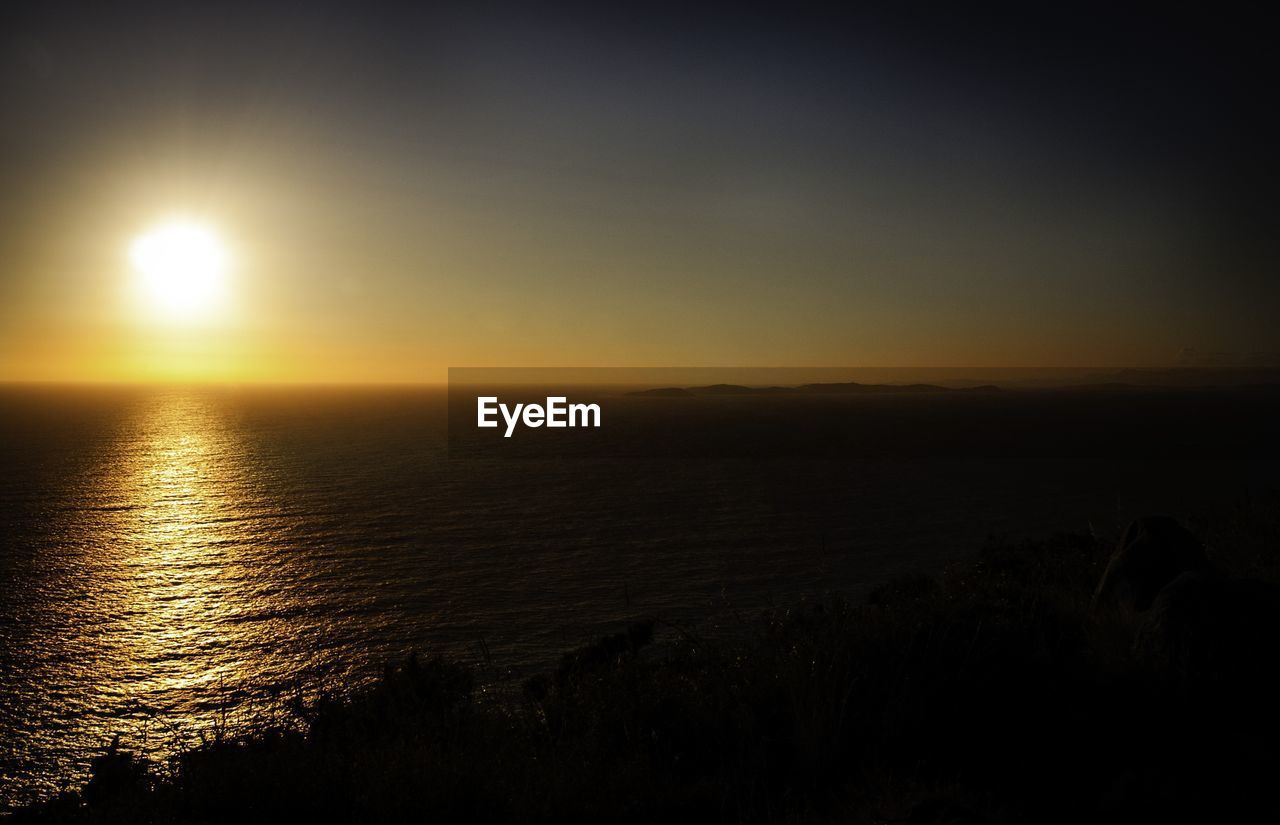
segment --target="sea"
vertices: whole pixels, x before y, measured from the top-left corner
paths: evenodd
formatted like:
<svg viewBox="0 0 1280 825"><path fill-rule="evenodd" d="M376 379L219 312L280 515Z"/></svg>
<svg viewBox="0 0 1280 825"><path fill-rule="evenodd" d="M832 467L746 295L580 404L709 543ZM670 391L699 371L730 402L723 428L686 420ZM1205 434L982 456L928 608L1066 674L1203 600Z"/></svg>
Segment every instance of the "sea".
<svg viewBox="0 0 1280 825"><path fill-rule="evenodd" d="M357 688L409 654L446 656L475 666L479 689L500 698L528 676L553 667L566 651L645 616L665 628L731 629L751 614L837 594L854 600L895 574L939 569L995 540L1020 541L1068 531L1112 538L1130 517L1155 509L1181 513L1267 485L1275 465L1172 464L1114 456L995 457L870 454L829 459L714 455L676 460L658 453L521 459L450 452L444 391L437 387L8 386L0 389L0 805L16 806L83 783L91 760L112 742L158 759L213 734L275 717L289 698L334 695ZM903 413L916 427L946 426L946 401ZM849 399L856 404L918 404L905 399Z"/></svg>

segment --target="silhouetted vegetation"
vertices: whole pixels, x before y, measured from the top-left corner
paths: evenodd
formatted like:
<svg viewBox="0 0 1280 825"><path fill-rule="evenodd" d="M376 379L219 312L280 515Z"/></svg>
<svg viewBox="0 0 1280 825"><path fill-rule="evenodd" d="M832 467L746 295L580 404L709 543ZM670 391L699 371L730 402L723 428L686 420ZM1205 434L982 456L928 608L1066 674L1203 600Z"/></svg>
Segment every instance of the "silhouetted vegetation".
<svg viewBox="0 0 1280 825"><path fill-rule="evenodd" d="M92 780L81 790L18 813L17 822L419 821L466 822L1134 822L1280 815L1280 803L1272 792L1278 724L1273 635L1275 602L1266 582L1276 580L1276 521L1254 516L1243 527L1202 529L1212 567L1175 581L1210 591L1215 616L1240 619L1192 626L1209 637L1215 657L1182 656L1177 674L1163 655L1147 656L1142 641L1156 633L1178 652L1205 650L1163 633L1179 596L1162 595L1148 611L1090 604L1113 547L1087 536L1063 536L1039 544L996 545L936 576L909 575L886 582L859 605L832 598L765 612L734 634L665 633L654 643L654 623L644 621L566 656L555 671L530 680L509 703L483 698L469 669L437 659L411 659L390 669L374 687L350 697L294 705L298 723L208 742L161 765L148 764L113 747L94 764Z"/></svg>

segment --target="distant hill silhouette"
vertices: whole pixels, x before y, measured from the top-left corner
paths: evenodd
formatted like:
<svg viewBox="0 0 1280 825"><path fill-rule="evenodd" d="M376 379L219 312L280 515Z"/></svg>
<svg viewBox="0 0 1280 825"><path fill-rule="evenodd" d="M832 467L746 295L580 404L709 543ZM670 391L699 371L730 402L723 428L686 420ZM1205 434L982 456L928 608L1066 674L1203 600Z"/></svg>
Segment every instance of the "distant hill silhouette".
<svg viewBox="0 0 1280 825"><path fill-rule="evenodd" d="M793 393L798 389L794 387L775 386L755 387L723 383L689 388L690 394L703 395L769 395Z"/></svg>
<svg viewBox="0 0 1280 825"><path fill-rule="evenodd" d="M1162 388L1202 389L1232 387L1280 387L1280 367L1176 367L1172 368L1129 368L1098 371L1078 376L1072 381L1056 383L1060 387L1066 389L1139 389ZM1029 381L1029 385L1050 385L1049 382Z"/></svg>
<svg viewBox="0 0 1280 825"><path fill-rule="evenodd" d="M694 394L687 389L678 387L665 387L632 392L627 394L637 396L660 397L688 397Z"/></svg>
<svg viewBox="0 0 1280 825"><path fill-rule="evenodd" d="M688 397L702 395L768 395L791 394L839 394L964 393L999 391L999 387L990 384L965 388L956 388L930 384L866 384L855 382L811 383L792 387L776 386L755 387L731 384L718 384L688 388L676 387L663 387L632 392L628 395L656 397Z"/></svg>
<svg viewBox="0 0 1280 825"><path fill-rule="evenodd" d="M900 385L890 384L863 384L855 382L846 382L842 383L819 383L802 385L798 388L800 392L838 394L893 393L947 392L954 393L990 392L1000 390L997 386L990 384L964 388L956 388L920 383Z"/></svg>

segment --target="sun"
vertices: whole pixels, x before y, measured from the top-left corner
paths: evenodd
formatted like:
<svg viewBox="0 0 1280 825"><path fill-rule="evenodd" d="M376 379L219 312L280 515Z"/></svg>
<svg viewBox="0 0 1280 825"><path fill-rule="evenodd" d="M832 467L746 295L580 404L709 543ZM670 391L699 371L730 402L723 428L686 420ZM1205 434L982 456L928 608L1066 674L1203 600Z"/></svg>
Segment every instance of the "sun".
<svg viewBox="0 0 1280 825"><path fill-rule="evenodd" d="M156 226L136 238L130 247L130 259L138 274L140 291L154 312L168 320L190 320L207 316L215 310L224 297L229 259L226 249L216 233L208 225L186 220L172 220Z"/></svg>

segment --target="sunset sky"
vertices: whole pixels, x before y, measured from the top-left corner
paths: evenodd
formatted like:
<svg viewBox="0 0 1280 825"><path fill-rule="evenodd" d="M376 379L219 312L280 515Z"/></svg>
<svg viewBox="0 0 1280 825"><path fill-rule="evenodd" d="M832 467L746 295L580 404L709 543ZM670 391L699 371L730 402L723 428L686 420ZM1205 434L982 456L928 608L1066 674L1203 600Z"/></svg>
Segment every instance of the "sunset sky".
<svg viewBox="0 0 1280 825"><path fill-rule="evenodd" d="M464 13L363 4L42 4L1 27L0 380L440 381L447 366L630 365L1124 366L1177 364L1186 349L1244 363L1280 363L1274 191L1276 131L1271 45L1257 20L1121 17L1078 9L978 19L951 14L691 12L649 4L631 13L473 5ZM216 293L182 294L182 312L141 287L137 244L174 220L207 233L219 256Z"/></svg>

